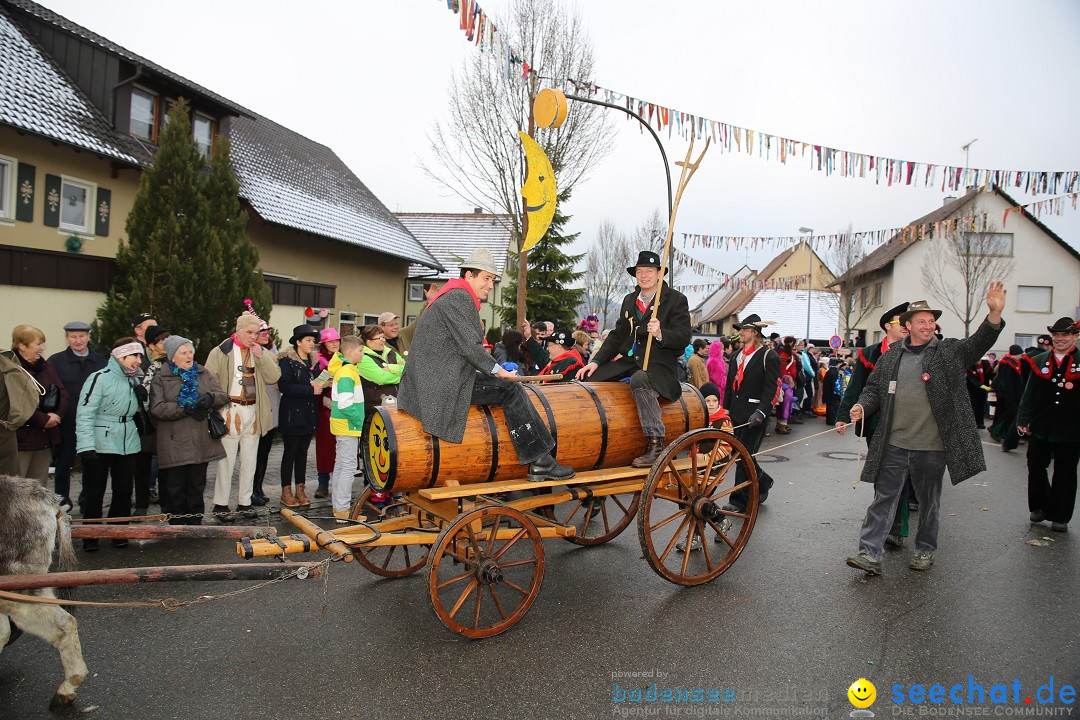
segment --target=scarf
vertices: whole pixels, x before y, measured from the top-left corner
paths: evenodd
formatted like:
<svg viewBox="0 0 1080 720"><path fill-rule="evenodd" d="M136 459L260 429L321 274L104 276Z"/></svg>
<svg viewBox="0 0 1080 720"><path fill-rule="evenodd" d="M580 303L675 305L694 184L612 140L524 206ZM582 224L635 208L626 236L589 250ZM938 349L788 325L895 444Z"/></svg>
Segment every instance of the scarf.
<svg viewBox="0 0 1080 720"><path fill-rule="evenodd" d="M742 357L742 362L737 363L737 371L736 376L733 382L733 389L736 390L740 387L743 378L745 366L749 363L751 356L754 355L759 348L758 346L754 346L741 351Z"/></svg>
<svg viewBox="0 0 1080 720"><path fill-rule="evenodd" d="M188 409L194 408L198 401L198 371L197 366L193 363L191 367L186 369L180 368L170 360L169 365L173 373L181 378L181 389L178 395L177 403L181 408Z"/></svg>
<svg viewBox="0 0 1080 720"><path fill-rule="evenodd" d="M235 333L230 336L235 345L236 345L243 350L245 350L249 347L240 341Z"/></svg>
<svg viewBox="0 0 1080 720"><path fill-rule="evenodd" d="M13 350L12 353L18 360L24 369L33 373L35 376L41 373L45 365L45 360L42 356L33 362L27 361L17 350Z"/></svg>
<svg viewBox="0 0 1080 720"><path fill-rule="evenodd" d="M428 304L429 307L437 300L450 291L456 289L465 289L469 294L476 306L478 312L479 312L481 304L471 286L462 278L454 278L447 281L436 295Z"/></svg>

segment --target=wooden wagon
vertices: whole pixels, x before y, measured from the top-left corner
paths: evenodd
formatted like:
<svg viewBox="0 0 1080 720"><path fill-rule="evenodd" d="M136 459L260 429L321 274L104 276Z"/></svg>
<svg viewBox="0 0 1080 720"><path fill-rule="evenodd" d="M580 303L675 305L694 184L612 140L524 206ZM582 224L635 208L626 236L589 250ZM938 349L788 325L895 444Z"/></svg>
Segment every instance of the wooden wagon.
<svg viewBox="0 0 1080 720"><path fill-rule="evenodd" d="M544 571L543 539L558 538L583 546L600 545L618 536L635 518L644 558L661 577L680 585L699 585L715 579L734 563L747 543L756 519L758 492L754 464L747 450L732 434L708 427L705 401L697 389L685 384L679 401L661 404L668 445L652 468L638 469L629 465L645 446L630 391L626 383L566 383L525 386L556 442L555 457L579 471L571 480L528 482L515 454L500 407L472 406L463 444L447 443L423 432L417 420L397 408L377 407L370 416L361 447L366 480L376 489L394 493L394 503L380 510L370 503L372 487L367 487L351 513L351 525L327 530L290 509L280 512L304 534L238 541L237 552L244 558L281 555L323 549L387 578L404 577L425 567L427 591L435 614L448 629L471 638L490 637L506 630L522 618L537 597ZM745 487L749 510L740 513L728 506L728 495ZM739 464L745 467L742 484L735 484Z"/></svg>

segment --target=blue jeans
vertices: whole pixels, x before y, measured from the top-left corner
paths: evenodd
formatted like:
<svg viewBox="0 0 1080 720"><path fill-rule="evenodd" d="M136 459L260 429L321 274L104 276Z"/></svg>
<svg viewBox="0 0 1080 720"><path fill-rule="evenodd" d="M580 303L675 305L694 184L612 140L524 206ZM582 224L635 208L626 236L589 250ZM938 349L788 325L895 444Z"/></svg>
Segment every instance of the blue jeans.
<svg viewBox="0 0 1080 720"><path fill-rule="evenodd" d="M907 477L910 472L912 488L919 503L919 525L915 541L915 551L933 553L937 547L939 505L943 478L946 467L944 451L923 451L907 450L890 445L885 449L875 483L875 496L867 510L860 534L859 552L880 560L883 553L884 541L891 528Z"/></svg>

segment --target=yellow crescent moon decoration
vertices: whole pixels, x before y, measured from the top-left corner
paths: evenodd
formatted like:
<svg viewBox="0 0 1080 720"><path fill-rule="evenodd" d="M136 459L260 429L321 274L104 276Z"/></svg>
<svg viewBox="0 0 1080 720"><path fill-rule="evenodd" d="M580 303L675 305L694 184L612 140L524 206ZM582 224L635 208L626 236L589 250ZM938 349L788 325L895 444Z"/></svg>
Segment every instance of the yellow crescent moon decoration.
<svg viewBox="0 0 1080 720"><path fill-rule="evenodd" d="M524 198L528 217L528 231L521 252L526 252L539 242L549 228L556 209L557 191L556 179L549 159L539 144L527 134L519 131L519 133L527 161L527 174L525 182L521 189L521 193Z"/></svg>

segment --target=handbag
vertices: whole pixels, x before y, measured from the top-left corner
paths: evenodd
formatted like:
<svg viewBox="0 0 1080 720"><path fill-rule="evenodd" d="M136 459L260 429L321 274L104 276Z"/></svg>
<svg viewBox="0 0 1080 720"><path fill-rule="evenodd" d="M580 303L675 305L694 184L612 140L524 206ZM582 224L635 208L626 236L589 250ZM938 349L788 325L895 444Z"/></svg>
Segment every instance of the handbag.
<svg viewBox="0 0 1080 720"><path fill-rule="evenodd" d="M217 411L212 411L208 413L207 419L209 435L213 439L220 439L228 433L227 427L224 420Z"/></svg>
<svg viewBox="0 0 1080 720"><path fill-rule="evenodd" d="M46 413L55 413L59 407L60 401L60 391L58 386L54 384L50 384L45 393L41 398L39 404L39 409Z"/></svg>

